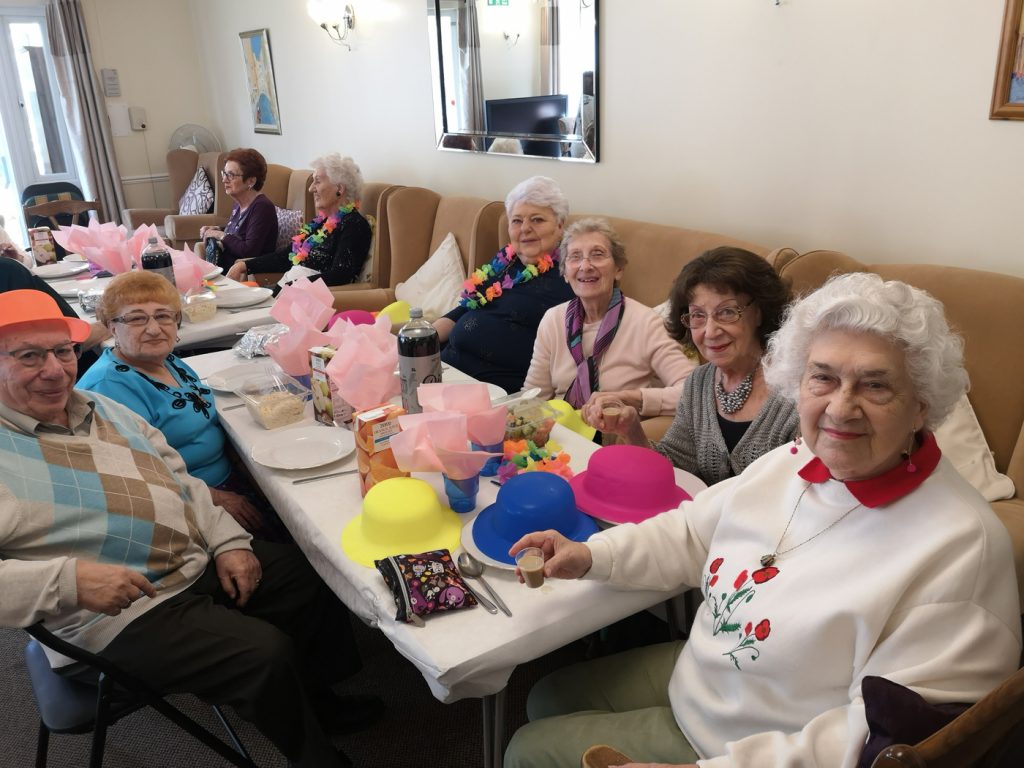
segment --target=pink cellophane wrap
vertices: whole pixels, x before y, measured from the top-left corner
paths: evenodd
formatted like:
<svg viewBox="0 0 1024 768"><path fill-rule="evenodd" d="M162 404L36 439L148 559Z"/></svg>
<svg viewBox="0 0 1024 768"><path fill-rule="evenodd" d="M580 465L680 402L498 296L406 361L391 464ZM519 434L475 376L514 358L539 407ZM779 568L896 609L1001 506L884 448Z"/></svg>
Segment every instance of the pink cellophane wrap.
<svg viewBox="0 0 1024 768"><path fill-rule="evenodd" d="M492 406L487 386L483 383L432 383L420 385L418 389L419 401L425 412L438 411L456 411L467 415L467 429L470 440L479 445L494 445L503 441L506 425L507 405Z"/></svg>
<svg viewBox="0 0 1024 768"><path fill-rule="evenodd" d="M334 346L336 351L325 370L340 395L357 410L366 409L387 401L400 392L400 383L394 372L397 365L397 344L390 330L390 319L381 316L374 324L355 325L347 321L336 322L324 335L327 344Z"/></svg>
<svg viewBox="0 0 1024 768"><path fill-rule="evenodd" d="M486 461L492 456L501 455L468 450L468 439L465 414L451 412L435 412L399 416L402 432L391 437L391 445L398 467L404 471L417 472L441 471L453 479L466 479L478 474Z"/></svg>
<svg viewBox="0 0 1024 768"><path fill-rule="evenodd" d="M287 333L281 334L276 341L268 342L265 346L266 352L278 365L283 371L292 376L305 376L311 374L311 367L309 349L316 346L321 346L329 342L327 338L321 331L308 325L300 326L292 326Z"/></svg>
<svg viewBox="0 0 1024 768"><path fill-rule="evenodd" d="M203 275L209 271L210 264L197 258L192 250L187 248L180 251L169 248L171 254L175 281L178 291L183 294L200 289L203 285Z"/></svg>
<svg viewBox="0 0 1024 768"><path fill-rule="evenodd" d="M323 329L334 313L333 305L334 297L330 290L321 279L312 282L307 278L301 278L283 288L271 309L271 314L278 322L288 325L291 329L301 325L313 326L317 331Z"/></svg>
<svg viewBox="0 0 1024 768"><path fill-rule="evenodd" d="M62 227L53 233L55 240L68 251L81 254L95 266L112 274L120 274L141 266L140 257L141 252L146 246L150 237L157 237L160 243L166 245L159 235L155 226L146 224L139 226L130 237L123 226L110 223L100 223L92 219L87 227L78 226Z"/></svg>

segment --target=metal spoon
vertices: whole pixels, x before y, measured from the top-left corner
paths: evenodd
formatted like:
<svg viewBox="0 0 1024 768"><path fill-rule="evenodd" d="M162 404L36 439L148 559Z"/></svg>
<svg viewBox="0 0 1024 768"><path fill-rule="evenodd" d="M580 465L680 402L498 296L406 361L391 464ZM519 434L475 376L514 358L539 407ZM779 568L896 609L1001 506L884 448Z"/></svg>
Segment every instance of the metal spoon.
<svg viewBox="0 0 1024 768"><path fill-rule="evenodd" d="M511 611L503 601L483 577L483 573L485 568L484 564L467 552L463 552L458 555L457 562L460 572L467 576L478 580L501 610L508 616L512 616Z"/></svg>

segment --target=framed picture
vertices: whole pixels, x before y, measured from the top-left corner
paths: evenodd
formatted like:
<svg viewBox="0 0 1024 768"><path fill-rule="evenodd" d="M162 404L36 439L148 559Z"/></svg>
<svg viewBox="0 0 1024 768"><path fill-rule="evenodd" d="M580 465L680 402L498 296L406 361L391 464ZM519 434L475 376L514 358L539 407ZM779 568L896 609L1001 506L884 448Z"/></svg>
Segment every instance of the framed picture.
<svg viewBox="0 0 1024 768"><path fill-rule="evenodd" d="M1022 15L1024 8L1024 0L1006 0L990 116L991 119L1013 119L1024 120L1024 29Z"/></svg>
<svg viewBox="0 0 1024 768"><path fill-rule="evenodd" d="M281 134L281 123L270 47L268 30L264 28L240 33L244 67L246 74L250 107L256 133Z"/></svg>

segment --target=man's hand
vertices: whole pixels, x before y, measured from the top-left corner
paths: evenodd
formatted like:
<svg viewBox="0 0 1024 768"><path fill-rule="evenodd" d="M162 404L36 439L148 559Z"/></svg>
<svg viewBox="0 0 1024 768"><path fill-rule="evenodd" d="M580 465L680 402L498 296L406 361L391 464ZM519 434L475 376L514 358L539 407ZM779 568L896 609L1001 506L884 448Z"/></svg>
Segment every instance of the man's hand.
<svg viewBox="0 0 1024 768"><path fill-rule="evenodd" d="M79 606L89 610L115 616L143 596L155 597L157 593L153 585L141 574L129 568L122 566L91 562L80 559L76 561L76 580Z"/></svg>
<svg viewBox="0 0 1024 768"><path fill-rule="evenodd" d="M242 527L251 532L260 530L263 525L262 517L258 509L245 496L233 492L210 487L211 496L214 504L223 507Z"/></svg>
<svg viewBox="0 0 1024 768"><path fill-rule="evenodd" d="M546 577L569 579L579 578L588 572L593 562L590 549L584 544L570 540L554 529L528 534L516 542L509 550L509 554L514 557L517 552L527 547L537 547L543 550L545 560L544 573ZM524 580L517 567L516 572L520 582Z"/></svg>
<svg viewBox="0 0 1024 768"><path fill-rule="evenodd" d="M238 607L244 607L252 594L259 585L262 573L260 562L251 551L243 549L236 549L221 553L215 560L217 574L223 589L235 602Z"/></svg>

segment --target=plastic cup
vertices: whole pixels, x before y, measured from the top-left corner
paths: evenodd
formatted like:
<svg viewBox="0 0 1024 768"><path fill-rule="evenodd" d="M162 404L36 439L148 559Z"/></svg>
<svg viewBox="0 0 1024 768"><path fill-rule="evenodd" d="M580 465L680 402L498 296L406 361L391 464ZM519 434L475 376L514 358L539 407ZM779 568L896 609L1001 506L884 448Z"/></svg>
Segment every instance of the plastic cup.
<svg viewBox="0 0 1024 768"><path fill-rule="evenodd" d="M540 548L532 547L526 547L515 554L516 563L527 587L536 589L544 584L544 557L543 552Z"/></svg>
<svg viewBox="0 0 1024 768"><path fill-rule="evenodd" d="M608 401L601 405L601 412L606 431L613 432L618 425L619 419L623 412L624 404L617 401Z"/></svg>
<svg viewBox="0 0 1024 768"><path fill-rule="evenodd" d="M477 495L479 488L479 474L465 479L453 479L443 473L444 485L450 508L456 512L462 513L471 512L476 506Z"/></svg>
<svg viewBox="0 0 1024 768"><path fill-rule="evenodd" d="M480 475L486 477L496 476L498 468L502 460L502 455L489 458L480 471ZM503 450L503 441L492 445L482 445L471 442L471 448L475 451L479 451L502 454Z"/></svg>

